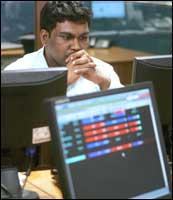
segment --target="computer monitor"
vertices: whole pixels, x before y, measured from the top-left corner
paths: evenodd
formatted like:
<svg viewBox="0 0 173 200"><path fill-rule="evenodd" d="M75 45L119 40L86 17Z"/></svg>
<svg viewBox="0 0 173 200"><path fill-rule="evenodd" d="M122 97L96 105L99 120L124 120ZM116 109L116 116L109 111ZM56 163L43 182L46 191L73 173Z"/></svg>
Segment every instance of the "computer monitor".
<svg viewBox="0 0 173 200"><path fill-rule="evenodd" d="M21 149L25 150L27 148L33 146L32 139L32 132L33 128L43 127L48 125L48 121L45 107L43 102L45 98L49 98L55 96L66 95L67 81L67 67L57 67L55 68L19 70L11 70L1 71L1 166L11 166L16 165L19 169L23 170L24 166L26 167L25 159L23 161L19 155L20 154L25 156L25 152L21 153Z"/></svg>
<svg viewBox="0 0 173 200"><path fill-rule="evenodd" d="M125 18L125 2L123 1L93 1L92 0L91 5L93 16L94 19L105 18L109 19L112 18L117 19L121 19Z"/></svg>
<svg viewBox="0 0 173 200"><path fill-rule="evenodd" d="M134 58L132 77L132 83L136 83L146 81L151 81L153 82L156 98L157 103L162 127L164 132L165 140L167 144L168 151L169 155L172 148L171 146L172 136L172 55L154 55L156 56L138 57Z"/></svg>
<svg viewBox="0 0 173 200"><path fill-rule="evenodd" d="M130 198L139 199L143 199L162 198L167 196L171 196L171 189L170 176L162 133L152 86L152 83L144 83L111 90L68 98L66 97L52 99L48 102L50 126L54 150L56 157L57 167L59 171L59 179L64 198L85 199L126 199Z"/></svg>

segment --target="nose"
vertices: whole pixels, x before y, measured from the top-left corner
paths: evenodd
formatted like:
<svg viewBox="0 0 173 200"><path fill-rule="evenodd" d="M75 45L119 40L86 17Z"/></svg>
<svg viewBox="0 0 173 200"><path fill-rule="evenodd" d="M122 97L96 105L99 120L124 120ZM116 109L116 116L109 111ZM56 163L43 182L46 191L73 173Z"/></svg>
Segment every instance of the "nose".
<svg viewBox="0 0 173 200"><path fill-rule="evenodd" d="M78 38L74 38L71 48L75 51L77 51L81 49L80 42L79 44Z"/></svg>

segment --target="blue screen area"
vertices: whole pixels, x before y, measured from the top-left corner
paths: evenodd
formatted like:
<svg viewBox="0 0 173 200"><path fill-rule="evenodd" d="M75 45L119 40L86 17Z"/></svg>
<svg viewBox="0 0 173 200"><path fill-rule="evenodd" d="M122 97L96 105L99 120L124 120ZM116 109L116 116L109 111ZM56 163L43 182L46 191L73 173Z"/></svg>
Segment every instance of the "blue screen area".
<svg viewBox="0 0 173 200"><path fill-rule="evenodd" d="M58 105L54 106L57 114L57 121L66 165L69 167L70 175L73 186L76 193L76 198L107 198L143 198L155 198L163 195L169 193L168 185L163 158L161 151L161 145L159 140L154 111L149 89L140 89L138 90L98 97Z"/></svg>
<svg viewBox="0 0 173 200"><path fill-rule="evenodd" d="M92 1L92 6L93 18L124 18L125 16L125 2L123 1Z"/></svg>

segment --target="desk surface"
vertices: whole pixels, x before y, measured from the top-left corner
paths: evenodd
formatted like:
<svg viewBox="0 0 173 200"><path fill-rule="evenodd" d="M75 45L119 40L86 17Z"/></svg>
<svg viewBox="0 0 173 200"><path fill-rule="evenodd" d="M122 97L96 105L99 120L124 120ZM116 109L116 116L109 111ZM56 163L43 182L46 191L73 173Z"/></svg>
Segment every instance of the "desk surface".
<svg viewBox="0 0 173 200"><path fill-rule="evenodd" d="M128 49L120 47L112 47L110 48L104 49L90 48L87 50L90 55L94 57L96 57L105 61L109 63L124 62L129 62L133 60L135 56L142 56L151 55L151 54L144 52ZM23 48L16 48L12 49L1 49L1 56L21 56L21 58L24 54L24 52Z"/></svg>
<svg viewBox="0 0 173 200"><path fill-rule="evenodd" d="M24 54L24 49L22 48L17 48L15 49L1 49L1 56L10 56L8 57L13 56L18 56L22 57Z"/></svg>
<svg viewBox="0 0 173 200"><path fill-rule="evenodd" d="M25 188L25 189L30 190L37 192L41 200L42 199L63 199L61 191L57 186L55 183L55 181L52 177L50 170L41 170L39 171L32 171L29 177L28 178Z"/></svg>
<svg viewBox="0 0 173 200"><path fill-rule="evenodd" d="M143 56L148 56L152 54L144 52L128 49L120 47L110 47L112 48L105 49L101 49L91 48L86 51L90 54L88 55L90 55L97 58L109 63L115 63L132 62L134 58L134 57Z"/></svg>

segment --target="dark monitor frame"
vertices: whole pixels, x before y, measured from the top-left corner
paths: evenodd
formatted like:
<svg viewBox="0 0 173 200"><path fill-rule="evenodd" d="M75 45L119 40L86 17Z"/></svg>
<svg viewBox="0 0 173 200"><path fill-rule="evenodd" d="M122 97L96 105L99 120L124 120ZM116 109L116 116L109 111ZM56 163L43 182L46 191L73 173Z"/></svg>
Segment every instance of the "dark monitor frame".
<svg viewBox="0 0 173 200"><path fill-rule="evenodd" d="M133 64L132 75L132 84L141 82L146 81L152 81L153 83L155 94L159 112L162 127L165 139L168 154L170 158L171 161L172 159L172 55L154 55L152 56L136 57L134 60Z"/></svg>
<svg viewBox="0 0 173 200"><path fill-rule="evenodd" d="M157 55L159 56L155 56L137 57L135 58L133 64L132 79L132 83L136 83L146 81L152 81L153 83L157 101L160 117L162 125L171 125L172 121L172 55Z"/></svg>
<svg viewBox="0 0 173 200"><path fill-rule="evenodd" d="M9 70L1 71L1 152L3 157L6 150L15 151L18 149L26 148L32 146L32 129L37 127L48 126L48 121L46 111L44 103L44 99L56 96L66 95L67 83L67 67L56 67L54 68L46 68L22 70ZM6 159L4 164L2 163L5 167L6 163ZM7 165L11 165L8 162Z"/></svg>
<svg viewBox="0 0 173 200"><path fill-rule="evenodd" d="M166 153L164 143L161 126L160 126L158 113L155 99L151 82L149 83L144 83L128 86L124 88L113 89L111 90L98 93L94 93L87 95L80 95L75 97L71 97L67 98L63 97L49 99L48 103L47 101L48 107L49 117L51 132L52 137L53 141L54 152L58 153L57 154L58 161L56 160L57 167L59 172L59 178L64 198L76 198L76 195L70 178L70 173L65 161L62 142L60 134L59 129L56 123L50 123L53 121L57 120L56 115L55 108L54 110L55 105L71 102L73 102L88 99L102 96L103 95L119 94L126 91L139 89L149 88L153 102L153 107L156 119L156 124L158 128L158 135L161 142L161 147L163 154L164 162L166 170L166 175L168 179L169 186L169 190L172 191L171 187L170 174L169 167L167 161ZM161 198L168 198L170 194L167 196ZM96 187L98 187L97 184Z"/></svg>

